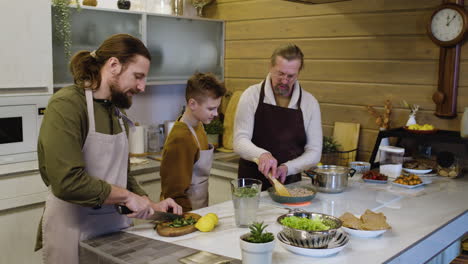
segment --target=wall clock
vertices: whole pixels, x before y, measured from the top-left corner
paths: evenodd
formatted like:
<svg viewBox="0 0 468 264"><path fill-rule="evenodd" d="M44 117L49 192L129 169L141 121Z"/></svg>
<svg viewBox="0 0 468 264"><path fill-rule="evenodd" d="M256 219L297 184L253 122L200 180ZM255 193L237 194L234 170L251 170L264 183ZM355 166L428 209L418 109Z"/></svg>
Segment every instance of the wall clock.
<svg viewBox="0 0 468 264"><path fill-rule="evenodd" d="M432 98L436 105L435 115L442 118L455 118L457 113L456 108L458 83L461 43L464 39L468 28L468 16L463 6L463 0L459 0L454 3L447 2L436 8L432 14L427 27L427 31L429 36L434 43L440 46L438 81L438 87Z"/></svg>

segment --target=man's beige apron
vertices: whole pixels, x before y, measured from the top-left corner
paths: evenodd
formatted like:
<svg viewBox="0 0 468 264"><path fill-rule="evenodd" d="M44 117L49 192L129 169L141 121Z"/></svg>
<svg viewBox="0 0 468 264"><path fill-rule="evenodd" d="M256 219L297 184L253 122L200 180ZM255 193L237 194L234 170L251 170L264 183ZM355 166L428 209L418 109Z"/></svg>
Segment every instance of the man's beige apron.
<svg viewBox="0 0 468 264"><path fill-rule="evenodd" d="M208 192L208 181L213 160L214 147L209 143L209 150L201 150L199 141L195 132L193 128L187 123L186 124L192 133L197 143L200 150L199 158L193 167L191 185L187 191L187 195L191 203L192 210L194 210L208 206L208 201L209 197Z"/></svg>
<svg viewBox="0 0 468 264"><path fill-rule="evenodd" d="M43 255L45 264L79 264L79 241L119 230L128 227L131 222L130 218L118 214L113 205L104 205L99 210L70 203L57 198L49 191L44 212L42 225L43 231ZM121 116L119 120L122 132L115 135L109 135L95 132L95 123L92 90L85 90L88 114L89 130L82 152L86 166L85 169L88 174L101 179L111 184L126 188L127 180L128 154L128 143L124 125Z"/></svg>

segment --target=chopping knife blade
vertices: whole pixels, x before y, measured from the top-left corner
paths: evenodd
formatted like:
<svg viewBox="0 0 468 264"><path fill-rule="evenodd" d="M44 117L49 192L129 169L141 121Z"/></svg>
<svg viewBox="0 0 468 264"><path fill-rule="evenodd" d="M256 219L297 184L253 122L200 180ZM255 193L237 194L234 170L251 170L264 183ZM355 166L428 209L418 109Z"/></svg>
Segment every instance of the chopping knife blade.
<svg viewBox="0 0 468 264"><path fill-rule="evenodd" d="M158 211L155 211L154 214L147 218L148 220L165 221L173 221L175 220L183 217L182 215L178 215L176 214ZM115 205L116 209L119 214L125 214L123 215L134 213L128 207L121 205Z"/></svg>

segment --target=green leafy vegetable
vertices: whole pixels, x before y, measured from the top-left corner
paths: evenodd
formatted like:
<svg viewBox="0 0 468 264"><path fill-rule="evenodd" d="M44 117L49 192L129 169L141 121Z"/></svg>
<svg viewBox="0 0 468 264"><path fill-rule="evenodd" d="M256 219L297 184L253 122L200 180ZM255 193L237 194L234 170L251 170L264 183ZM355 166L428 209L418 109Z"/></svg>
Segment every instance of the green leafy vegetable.
<svg viewBox="0 0 468 264"><path fill-rule="evenodd" d="M323 223L323 220L319 217L317 217L313 219L305 218L294 216L290 216L282 219L281 222L285 226L301 230L312 231L322 231L330 229L331 227Z"/></svg>
<svg viewBox="0 0 468 264"><path fill-rule="evenodd" d="M186 219L184 218L175 219L170 225L169 223L169 227L176 227L174 228L181 227L191 225L196 223L198 221L193 218L194 217L190 217Z"/></svg>
<svg viewBox="0 0 468 264"><path fill-rule="evenodd" d="M248 236L243 240L245 240L252 243L266 243L274 240L274 237L272 233L268 232L264 232L266 228L269 225L264 225L264 223L255 222L249 226L250 232L249 236Z"/></svg>
<svg viewBox="0 0 468 264"><path fill-rule="evenodd" d="M235 188L234 194L235 196L244 198L247 197L247 198L254 197L259 193L259 189L255 183L252 187L240 187L236 189Z"/></svg>

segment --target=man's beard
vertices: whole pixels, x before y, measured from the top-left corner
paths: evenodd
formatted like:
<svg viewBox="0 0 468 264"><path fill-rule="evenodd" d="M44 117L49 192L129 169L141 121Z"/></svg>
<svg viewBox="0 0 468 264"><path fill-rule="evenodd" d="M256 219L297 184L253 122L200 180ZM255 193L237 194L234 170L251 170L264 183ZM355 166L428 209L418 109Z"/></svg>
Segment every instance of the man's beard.
<svg viewBox="0 0 468 264"><path fill-rule="evenodd" d="M113 81L108 85L110 86L111 94L111 101L115 106L119 108L128 109L131 107L132 103L132 97L126 95L125 93L121 92L121 88L118 83L117 81Z"/></svg>
<svg viewBox="0 0 468 264"><path fill-rule="evenodd" d="M292 94L292 89L290 89L288 85L278 84L273 87L273 90L276 95L283 96L290 96L291 92Z"/></svg>

